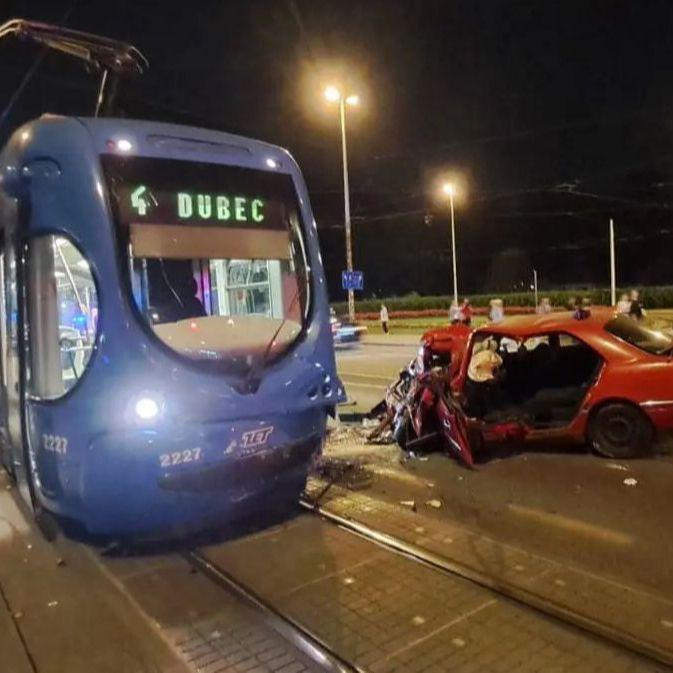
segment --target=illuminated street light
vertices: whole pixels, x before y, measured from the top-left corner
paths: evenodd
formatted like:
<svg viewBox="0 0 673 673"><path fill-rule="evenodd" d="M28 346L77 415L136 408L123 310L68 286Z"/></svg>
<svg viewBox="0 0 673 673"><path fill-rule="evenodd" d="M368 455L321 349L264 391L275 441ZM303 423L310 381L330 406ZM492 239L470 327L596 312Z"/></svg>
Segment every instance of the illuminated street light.
<svg viewBox="0 0 673 673"><path fill-rule="evenodd" d="M451 227L452 256L453 276L454 303L458 305L457 270L456 253L455 228L454 203L454 197L456 193L455 185L451 182L447 182L442 185L441 190L444 196L448 196L450 205Z"/></svg>
<svg viewBox="0 0 673 673"><path fill-rule="evenodd" d="M346 127L345 110L346 105L353 106L359 105L359 98L355 93L344 96L336 86L330 85L324 89L324 97L330 102L338 102L341 128L343 171L345 236L346 242L346 267L348 272L353 272L353 263L350 206L348 174L347 159ZM355 311L354 290L348 289L348 307L349 319L351 323L355 321Z"/></svg>
<svg viewBox="0 0 673 673"><path fill-rule="evenodd" d="M341 96L340 91L334 86L329 86L324 90L324 95L327 100L331 102L335 102L340 100Z"/></svg>

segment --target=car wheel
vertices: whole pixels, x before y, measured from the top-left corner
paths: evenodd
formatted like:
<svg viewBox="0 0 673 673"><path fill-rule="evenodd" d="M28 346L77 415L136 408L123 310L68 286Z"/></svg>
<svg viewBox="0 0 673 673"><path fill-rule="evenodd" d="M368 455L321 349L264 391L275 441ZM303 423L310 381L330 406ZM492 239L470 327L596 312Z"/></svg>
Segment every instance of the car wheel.
<svg viewBox="0 0 673 673"><path fill-rule="evenodd" d="M591 445L596 452L602 455L613 458L629 458L645 456L651 453L654 434L652 425L645 415L636 407L627 403L612 403L602 407L591 417L588 434Z"/></svg>

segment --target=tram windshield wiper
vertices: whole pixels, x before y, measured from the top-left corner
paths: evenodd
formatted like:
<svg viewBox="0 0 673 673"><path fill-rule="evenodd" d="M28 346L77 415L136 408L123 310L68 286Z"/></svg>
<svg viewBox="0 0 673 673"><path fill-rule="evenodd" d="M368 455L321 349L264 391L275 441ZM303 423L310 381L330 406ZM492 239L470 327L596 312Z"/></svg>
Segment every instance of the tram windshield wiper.
<svg viewBox="0 0 673 673"><path fill-rule="evenodd" d="M237 386L238 392L249 393L255 393L261 382L261 374L271 358L273 347L276 343L278 337L287 323L289 318L284 317L263 350L259 359L252 359L246 376L241 385ZM298 285L288 306L287 312L292 310L301 296L300 285Z"/></svg>

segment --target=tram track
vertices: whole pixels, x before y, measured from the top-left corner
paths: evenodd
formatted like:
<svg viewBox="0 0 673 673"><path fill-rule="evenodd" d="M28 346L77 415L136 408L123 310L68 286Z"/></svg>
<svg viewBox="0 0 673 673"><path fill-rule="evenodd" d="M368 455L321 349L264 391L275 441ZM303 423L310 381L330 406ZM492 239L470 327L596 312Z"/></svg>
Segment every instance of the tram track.
<svg viewBox="0 0 673 673"><path fill-rule="evenodd" d="M646 657L654 662L673 667L673 656L670 652L615 628L610 625L580 614L561 605L515 585L501 581L483 572L451 561L433 552L350 518L343 517L319 505L320 496L317 503L303 497L299 504L303 509L344 530L378 546L398 554L439 572L464 579L545 616L553 618L629 651Z"/></svg>
<svg viewBox="0 0 673 673"><path fill-rule="evenodd" d="M192 551L184 554L186 560L219 586L233 594L243 603L257 612L268 626L326 671L333 673L367 673L366 670L346 660L308 628L276 608L246 585L196 551Z"/></svg>
<svg viewBox="0 0 673 673"><path fill-rule="evenodd" d="M414 648L437 648L436 639L442 640L444 649L462 638L451 638L453 624L465 626L486 613L496 613L509 603L511 611L528 611L530 621L547 624L550 617L556 625L549 627L553 633L570 629L577 641L592 642L595 649L622 653L621 658L640 657L644 670L660 670L659 664L672 665L671 657L647 643L631 638L607 625L583 617L517 587L508 586L481 572L455 564L429 551L359 522L336 514L303 498L300 504L304 511L315 516L300 516L292 526L258 537L253 547L268 549L268 544L261 541L276 537L280 548L291 548L296 537L291 531L304 528L314 534L317 547L325 546L325 537L335 536L342 540L339 545L359 546L372 561L349 561L346 565L336 564L337 570L316 576L304 570L298 571L287 565L287 557L282 555L272 561L276 568L287 568L291 579L265 583L246 562L247 556L235 547L205 547L182 554L186 561L210 580L257 614L261 622L314 663L318 669L338 673L367 673L375 662L377 670L386 670L385 666L401 653ZM480 596L474 606L466 606L458 600L453 617L419 638L410 633L410 641L397 643L389 654L382 648L376 660L360 657L360 651L350 645L353 633L365 633L372 625L372 620L360 614L356 624L347 621L352 616L353 605L342 589L335 592L333 587L361 581L358 573L367 563L373 572L386 563L403 568L402 575L433 575L448 584L472 585L471 592ZM323 609L346 631L352 630L349 637L338 631L336 635L324 626ZM306 609L307 596L320 606L318 614ZM385 617L372 619L384 629ZM365 551L373 545L380 551ZM441 596L437 596L437 604L442 604ZM396 627L404 626L404 617Z"/></svg>

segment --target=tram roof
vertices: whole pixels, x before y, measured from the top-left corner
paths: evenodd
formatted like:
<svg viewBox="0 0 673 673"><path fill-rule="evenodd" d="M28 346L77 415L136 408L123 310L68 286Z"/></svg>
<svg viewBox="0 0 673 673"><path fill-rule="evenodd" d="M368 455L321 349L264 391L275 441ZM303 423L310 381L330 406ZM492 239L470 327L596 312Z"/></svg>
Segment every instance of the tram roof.
<svg viewBox="0 0 673 673"><path fill-rule="evenodd" d="M51 141L74 122L85 129L93 142L95 151L100 154L115 152L115 144L124 139L131 143L131 151L118 151L122 155L178 159L216 163L234 163L241 166L260 167L260 161L273 160L279 172L298 173L298 168L291 154L284 148L260 140L216 130L193 126L154 121L117 118L74 117L46 114L18 128L3 151L20 156L32 145Z"/></svg>

